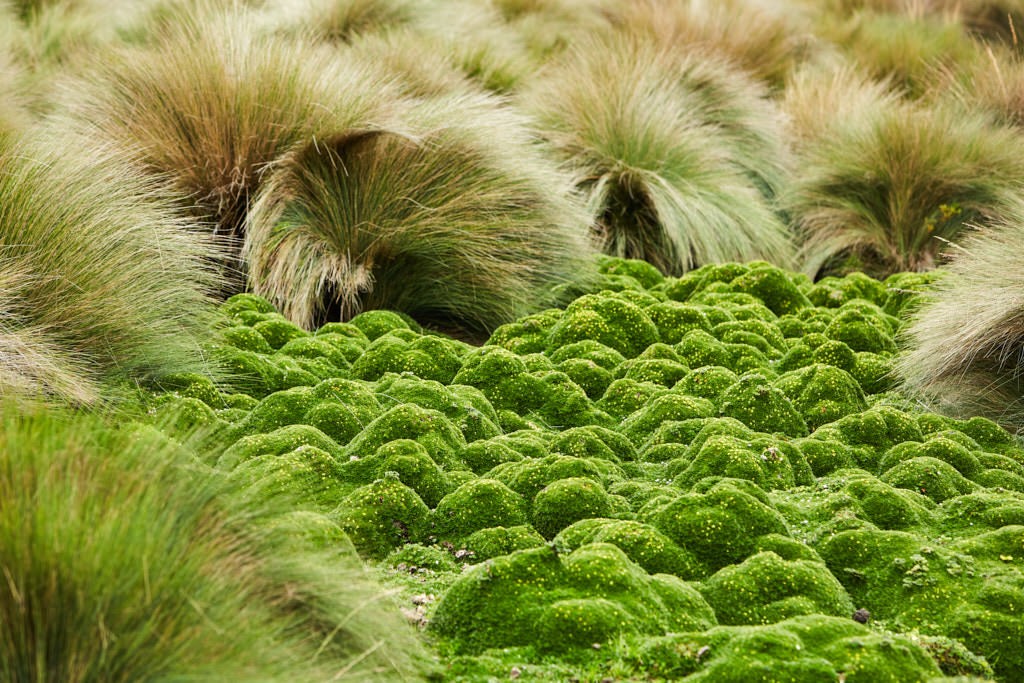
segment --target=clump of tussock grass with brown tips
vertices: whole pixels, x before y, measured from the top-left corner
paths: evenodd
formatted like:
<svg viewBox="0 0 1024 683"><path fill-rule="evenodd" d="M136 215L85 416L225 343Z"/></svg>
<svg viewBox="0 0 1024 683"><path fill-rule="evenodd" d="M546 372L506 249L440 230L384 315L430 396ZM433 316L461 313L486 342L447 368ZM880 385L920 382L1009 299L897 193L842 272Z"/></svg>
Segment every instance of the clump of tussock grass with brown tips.
<svg viewBox="0 0 1024 683"><path fill-rule="evenodd" d="M975 109L987 112L999 122L1024 129L1024 58L1012 50L996 46L986 48L986 58L964 68L946 70L939 74L929 96L936 100L953 99L966 109Z"/></svg>
<svg viewBox="0 0 1024 683"><path fill-rule="evenodd" d="M595 217L597 236L608 254L648 260L664 272L676 275L704 263L734 260L766 259L781 264L790 264L792 249L786 229L769 204L786 179L787 151L782 140L782 119L761 85L737 70L701 51L683 54L623 36L580 44L522 95L524 106L537 116L541 130L553 149L575 171Z"/></svg>
<svg viewBox="0 0 1024 683"><path fill-rule="evenodd" d="M606 30L609 26L609 15L618 5L617 0L492 0L492 5L500 12L501 18L511 30L521 37L530 52L540 63L559 53L579 38L596 31Z"/></svg>
<svg viewBox="0 0 1024 683"><path fill-rule="evenodd" d="M68 683L127 683L131 681L409 681L422 680L425 658L415 636L385 592L368 578L344 534L326 519L284 517L295 507L282 499L261 502L218 473L198 464L197 454L146 426L111 428L95 417L40 410L8 402L0 405L0 543L0 678L6 681L60 681Z"/></svg>
<svg viewBox="0 0 1024 683"><path fill-rule="evenodd" d="M408 29L399 29L380 33L357 36L347 49L359 59L373 63L393 81L393 85L403 96L413 98L428 98L459 92L484 90L484 84L471 78L445 50L440 48L437 40L423 33Z"/></svg>
<svg viewBox="0 0 1024 683"><path fill-rule="evenodd" d="M918 97L927 92L936 79L936 70L966 67L983 59L983 52L956 17L929 13L898 13L865 11L854 14L851 18L837 22L825 22L820 32L828 39L838 45L847 56L875 78L888 81L911 97Z"/></svg>
<svg viewBox="0 0 1024 683"><path fill-rule="evenodd" d="M837 117L814 139L801 144L797 162L800 169L782 201L802 239L802 266L808 274L833 274L858 269L880 277L898 271L928 270L939 263L940 254L950 241L957 241L966 225L1000 219L1012 198L1024 188L1024 149L1018 131L994 124L989 117L950 106L924 106L907 101L889 102L882 100L877 108L860 110L856 116Z"/></svg>
<svg viewBox="0 0 1024 683"><path fill-rule="evenodd" d="M581 203L571 192L571 180L538 151L525 120L491 95L465 93L421 101L406 112L407 131L347 131L297 147L271 169L250 214L245 247L253 290L274 302L294 322L309 327L326 319L346 319L367 309L388 308L404 312L424 323L482 333L552 303L551 287L573 281L586 273L593 252L587 236L588 218Z"/></svg>
<svg viewBox="0 0 1024 683"><path fill-rule="evenodd" d="M0 361L4 392L14 388L76 401L97 400L102 381L142 381L170 372L207 370L196 341L204 332L212 302L208 295L220 282L205 264L215 252L209 243L194 232L195 226L179 218L162 185L107 150L87 151L76 147L56 130L45 129L0 152L0 278L4 282L0 327L4 340Z"/></svg>
<svg viewBox="0 0 1024 683"><path fill-rule="evenodd" d="M816 50L808 13L797 6L780 6L743 0L675 2L671 0L637 0L616 5L607 12L616 30L665 47L692 50L696 47L729 60L777 88L781 88L792 69Z"/></svg>
<svg viewBox="0 0 1024 683"><path fill-rule="evenodd" d="M972 33L985 41L999 43L1019 49L1024 28L1024 3L1019 0L944 0L949 10L956 12Z"/></svg>
<svg viewBox="0 0 1024 683"><path fill-rule="evenodd" d="M841 121L864 119L873 111L897 106L902 96L889 82L873 78L854 64L840 59L806 64L794 72L781 98L781 105L789 123L789 131L795 147L799 148L825 135L829 128Z"/></svg>
<svg viewBox="0 0 1024 683"><path fill-rule="evenodd" d="M229 14L205 14L169 24L165 36L151 45L121 50L92 65L88 73L67 89L60 124L82 133L83 144L101 141L138 157L141 164L152 173L168 177L183 204L194 205L193 216L213 224L215 233L230 239L239 237L251 197L255 194L266 166L292 147L339 130L371 128L387 118L393 96L389 83L375 67L350 59L340 59L328 49L268 33L253 13L241 10Z"/></svg>
<svg viewBox="0 0 1024 683"><path fill-rule="evenodd" d="M1024 254L1020 248L1024 240L1024 208L1024 203L1001 220L970 234L957 249L951 250L951 261L942 268L942 274L935 287L904 329L904 352L897 362L897 374L902 378L904 390L925 397L936 409L960 416L984 415L1017 432L1024 430Z"/></svg>
<svg viewBox="0 0 1024 683"><path fill-rule="evenodd" d="M497 8L474 0L442 0L432 7L415 26L416 31L428 45L451 61L467 77L487 90L503 94L513 92L538 69L540 60L519 32L509 29Z"/></svg>
<svg viewBox="0 0 1024 683"><path fill-rule="evenodd" d="M331 43L350 43L359 36L375 34L413 25L434 7L432 0L292 0L273 4L266 8L268 21L279 30L298 33L305 39L311 39Z"/></svg>
<svg viewBox="0 0 1024 683"><path fill-rule="evenodd" d="M27 106L28 102L25 94L25 71L17 62L10 46L18 32L18 27L14 25L13 17L5 14L4 7L0 4L0 145L4 144L4 139L26 128L31 121Z"/></svg>
<svg viewBox="0 0 1024 683"><path fill-rule="evenodd" d="M0 24L8 24L0 29L0 48L10 53L22 70L21 87L27 104L35 114L46 113L52 109L57 83L69 73L73 73L83 61L99 54L122 39L122 33L145 15L151 0L115 0L104 2L97 0L15 0L7 4L8 12L0 11Z"/></svg>

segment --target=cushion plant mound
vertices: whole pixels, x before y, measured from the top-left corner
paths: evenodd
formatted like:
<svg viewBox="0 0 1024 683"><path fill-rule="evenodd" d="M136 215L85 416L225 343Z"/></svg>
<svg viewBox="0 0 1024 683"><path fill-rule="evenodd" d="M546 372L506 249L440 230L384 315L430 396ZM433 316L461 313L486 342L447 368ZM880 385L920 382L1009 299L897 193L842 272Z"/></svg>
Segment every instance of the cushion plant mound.
<svg viewBox="0 0 1024 683"><path fill-rule="evenodd" d="M465 538L482 529L501 526L512 527L524 524L527 520L526 511L526 500L499 481L491 479L480 478L468 481L439 502L432 516L432 533L440 539L452 541Z"/></svg>
<svg viewBox="0 0 1024 683"><path fill-rule="evenodd" d="M842 586L822 563L803 560L786 561L770 550L753 555L740 564L723 568L701 584L702 594L715 611L720 624L761 624L772 623L803 614L824 614L834 616L846 616L854 611L853 603Z"/></svg>
<svg viewBox="0 0 1024 683"><path fill-rule="evenodd" d="M638 666L637 675L702 680L927 680L941 673L1015 680L1024 666L1010 644L1019 641L1020 563L1024 557L1024 450L1016 438L985 418L955 419L928 412L890 390L893 340L912 296L855 274L818 283L760 263L708 265L679 278L655 277L626 260L607 258L598 266L623 287L584 295L564 311L551 309L510 324L480 348L415 330L404 317L374 310L273 344L254 328L289 330L264 300L241 294L221 307L228 324L215 343L244 356L249 372L265 373L249 386L230 374L218 383L195 373L172 376L152 402L152 421L167 431L210 428L228 441L212 461L250 488L252 502L295 495L372 562L383 561L411 615L427 627L455 673L468 665L466 680L506 676L511 666L557 679L596 666ZM321 380L328 365L341 373Z"/></svg>
<svg viewBox="0 0 1024 683"><path fill-rule="evenodd" d="M417 494L394 477L386 477L358 489L345 498L333 515L362 555L379 559L407 543L421 541L427 527L429 510Z"/></svg>
<svg viewBox="0 0 1024 683"><path fill-rule="evenodd" d="M715 484L707 493L688 493L663 503L656 499L648 503L640 512L640 518L661 531L682 548L692 553L709 573L743 560L753 552L757 537L769 533L787 533L786 523L781 515L761 500L730 483Z"/></svg>
<svg viewBox="0 0 1024 683"><path fill-rule="evenodd" d="M567 526L579 520L607 516L612 512L612 504L600 483L588 478L565 478L549 484L535 495L532 506L532 520L534 528L544 537L550 539Z"/></svg>
<svg viewBox="0 0 1024 683"><path fill-rule="evenodd" d="M807 435L808 431L807 424L790 399L778 388L772 385L764 375L756 373L744 375L732 386L724 391L719 398L719 410L721 415L738 419L753 430L767 432L781 432L794 437Z"/></svg>
<svg viewBox="0 0 1024 683"><path fill-rule="evenodd" d="M545 539L541 536L531 527L526 525L509 527L491 527L479 530L471 534L462 541L461 547L468 551L467 560L474 562L481 562L497 557L510 554L518 550L536 548L545 545Z"/></svg>
<svg viewBox="0 0 1024 683"><path fill-rule="evenodd" d="M449 383L461 367L461 357L465 352L465 348L453 340L432 336L423 336L407 341L390 332L373 341L352 366L352 376L359 379L376 380L388 372L402 373L407 372L423 379Z"/></svg>
<svg viewBox="0 0 1024 683"><path fill-rule="evenodd" d="M435 461L449 469L462 469L456 455L466 445L465 438L455 425L443 414L438 411L420 407L413 403L404 403L391 408L368 424L364 430L349 443L345 450L349 457L365 457L376 452L381 445L397 439L411 439L421 444Z"/></svg>
<svg viewBox="0 0 1024 683"><path fill-rule="evenodd" d="M592 646L626 633L656 633L708 627L715 623L714 613L693 587L668 575L649 575L614 545L593 542L563 556L549 546L519 551L479 564L462 574L443 597L429 626L435 633L448 639L456 652L475 653L491 647L532 645L541 650L557 652Z"/></svg>
<svg viewBox="0 0 1024 683"><path fill-rule="evenodd" d="M583 295L569 305L563 316L552 329L549 336L547 351L551 353L563 346L586 339L595 340L619 352L626 358L635 358L648 346L659 341L658 328L641 307L611 293Z"/></svg>
<svg viewBox="0 0 1024 683"><path fill-rule="evenodd" d="M902 682L940 680L941 671L924 647L910 637L877 634L848 618L814 615L795 617L769 626L719 626L700 633L681 633L646 640L637 653L641 668L671 679L706 682L776 681L781 680L808 683L827 680Z"/></svg>
<svg viewBox="0 0 1024 683"><path fill-rule="evenodd" d="M563 529L552 541L559 552L569 552L589 543L609 543L618 547L634 562L651 574L672 574L684 579L696 578L700 572L699 564L693 556L651 525L633 520L617 520L593 517L581 520Z"/></svg>

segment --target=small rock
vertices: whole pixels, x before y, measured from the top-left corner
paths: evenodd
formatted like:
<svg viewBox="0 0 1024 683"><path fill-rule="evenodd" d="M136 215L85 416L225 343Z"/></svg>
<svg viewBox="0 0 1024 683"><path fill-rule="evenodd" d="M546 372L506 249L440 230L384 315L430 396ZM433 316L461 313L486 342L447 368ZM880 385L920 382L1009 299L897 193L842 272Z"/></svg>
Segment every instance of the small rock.
<svg viewBox="0 0 1024 683"><path fill-rule="evenodd" d="M859 623L865 624L869 621L871 617L870 613L867 609L861 608L853 612L852 618Z"/></svg>

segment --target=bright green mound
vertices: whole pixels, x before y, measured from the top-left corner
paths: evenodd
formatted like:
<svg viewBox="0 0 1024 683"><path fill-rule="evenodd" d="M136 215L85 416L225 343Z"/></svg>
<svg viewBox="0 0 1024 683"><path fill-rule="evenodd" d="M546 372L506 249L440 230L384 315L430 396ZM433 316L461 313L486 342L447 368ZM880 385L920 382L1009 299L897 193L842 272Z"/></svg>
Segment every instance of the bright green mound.
<svg viewBox="0 0 1024 683"><path fill-rule="evenodd" d="M345 530L363 557L379 566L460 680L507 676L511 666L551 679L607 673L638 656L636 672L699 680L826 680L927 680L940 674L992 676L1005 682L1024 677L1019 606L1024 603L1024 447L986 418L953 419L925 411L896 391L890 374L904 312L928 278L898 274L883 283L859 274L817 282L763 263L711 265L668 279L636 261L601 258L601 280L564 309L548 309L499 328L481 348L426 332L394 313L375 311L307 333L290 326L259 297L237 296L224 305L225 325L211 344L213 356L239 362L224 392L195 376L179 377L154 403L164 417L180 409L182 422L207 424L234 442L210 464L263 483L267 495L293 494Z"/></svg>

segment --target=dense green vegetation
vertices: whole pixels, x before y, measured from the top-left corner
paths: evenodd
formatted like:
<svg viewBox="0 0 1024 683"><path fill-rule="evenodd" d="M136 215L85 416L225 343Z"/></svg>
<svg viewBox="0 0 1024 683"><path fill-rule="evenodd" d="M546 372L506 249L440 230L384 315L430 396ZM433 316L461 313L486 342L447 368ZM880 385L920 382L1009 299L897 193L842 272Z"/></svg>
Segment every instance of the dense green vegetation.
<svg viewBox="0 0 1024 683"><path fill-rule="evenodd" d="M0 0L0 679L20 682L430 680L920 682L1024 680L1024 285L1020 247L1024 222L1024 64L1018 38L1024 6L1015 0L259 0Z"/></svg>
<svg viewBox="0 0 1024 683"><path fill-rule="evenodd" d="M152 411L222 435L231 443L210 465L274 492L285 491L337 524L387 581L397 586L456 681L502 677L512 665L558 681L567 671L742 681L758 670L763 680L817 680L842 673L850 680L925 680L963 672L1014 681L1024 670L1018 655L1024 491L1024 447L989 419L952 419L925 410L892 389L900 315L933 277L899 273L882 282L857 274L817 282L762 262L705 266L678 278L665 278L645 262L606 258L599 281L571 304L500 327L481 348L431 333L390 312L373 311L305 333L252 294L229 299L211 353L232 367L233 388L219 390L199 375L180 375L151 399Z"/></svg>

